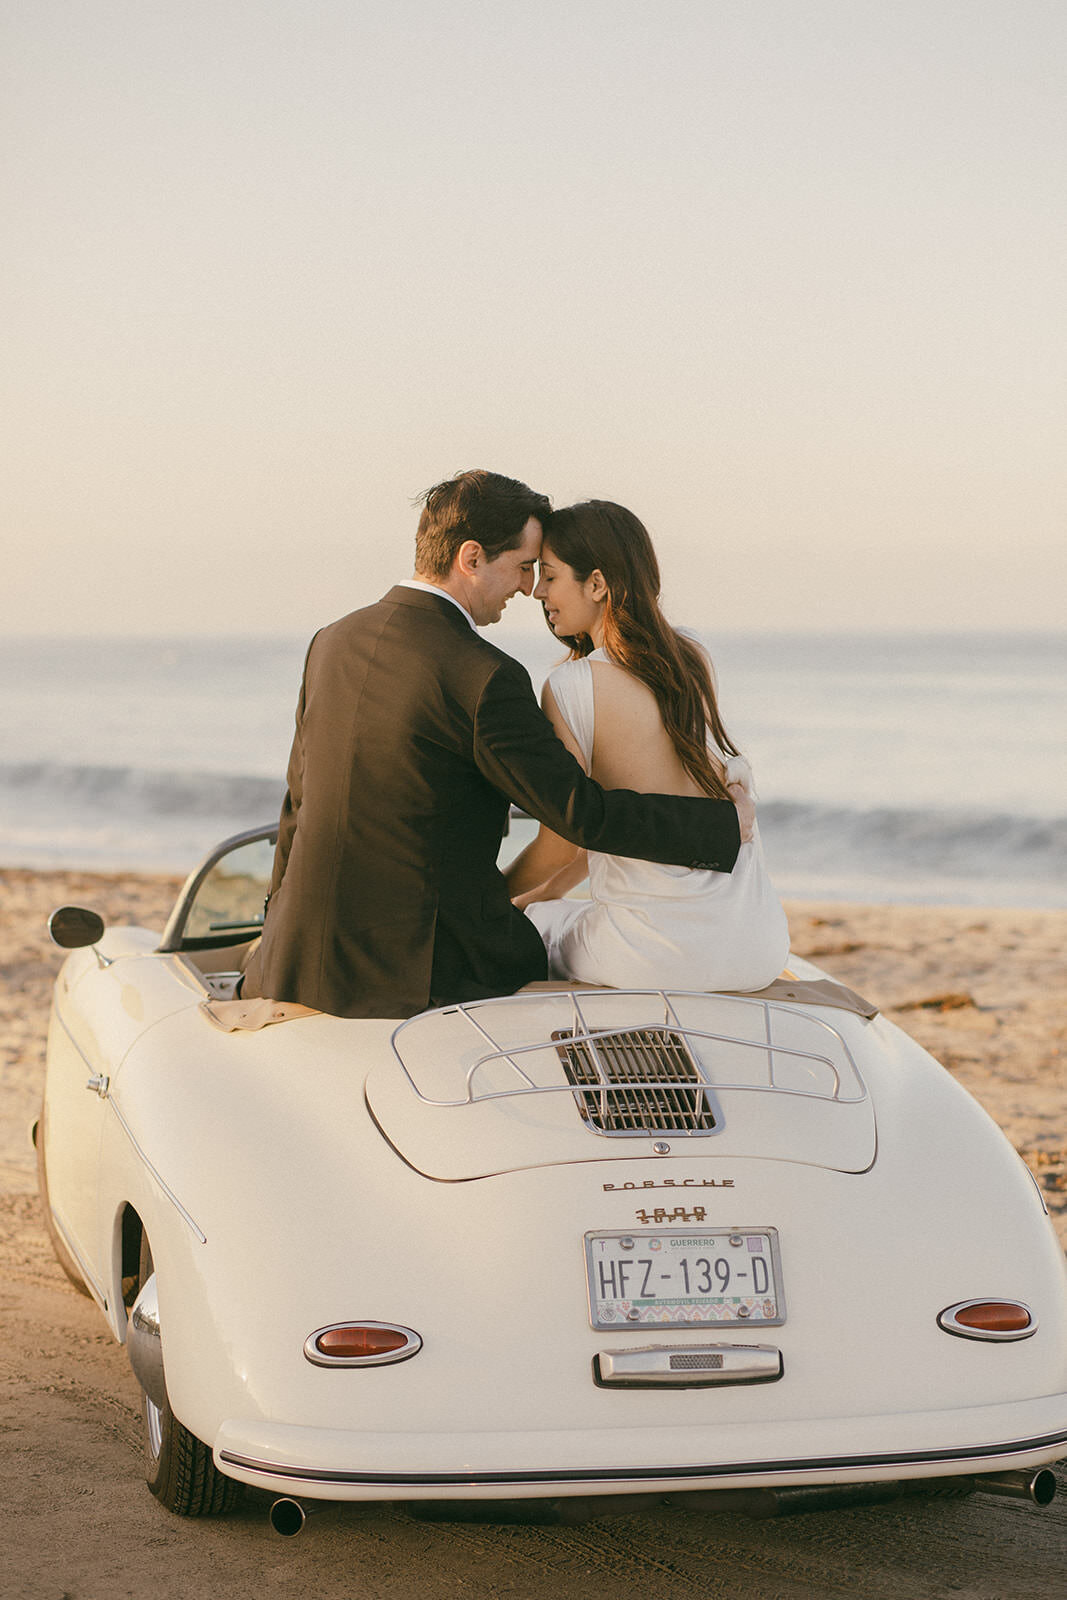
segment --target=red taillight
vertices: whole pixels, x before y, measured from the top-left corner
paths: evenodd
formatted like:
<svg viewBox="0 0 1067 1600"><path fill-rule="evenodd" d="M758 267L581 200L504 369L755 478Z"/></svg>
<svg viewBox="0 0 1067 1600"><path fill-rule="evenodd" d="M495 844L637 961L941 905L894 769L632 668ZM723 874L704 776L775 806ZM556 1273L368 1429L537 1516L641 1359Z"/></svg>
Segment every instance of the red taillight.
<svg viewBox="0 0 1067 1600"><path fill-rule="evenodd" d="M1036 1322L1029 1308L1021 1302L996 1299L984 1299L959 1303L942 1311L936 1320L945 1331L965 1337L993 1340L1008 1340L1026 1337L1036 1331Z"/></svg>
<svg viewBox="0 0 1067 1600"><path fill-rule="evenodd" d="M337 1365L353 1366L381 1364L407 1359L421 1348L421 1337L413 1331L398 1325L370 1322L355 1324L336 1324L319 1330L307 1338L304 1348L306 1357L315 1364L326 1366Z"/></svg>
<svg viewBox="0 0 1067 1600"><path fill-rule="evenodd" d="M1029 1326L1031 1315L1025 1306L1012 1302L984 1301L959 1309L955 1318L961 1325L983 1331L1019 1331Z"/></svg>
<svg viewBox="0 0 1067 1600"><path fill-rule="evenodd" d="M405 1333L397 1329L368 1326L354 1326L341 1328L332 1328L319 1335L314 1344L321 1354L337 1358L362 1358L392 1353L404 1347L408 1341Z"/></svg>

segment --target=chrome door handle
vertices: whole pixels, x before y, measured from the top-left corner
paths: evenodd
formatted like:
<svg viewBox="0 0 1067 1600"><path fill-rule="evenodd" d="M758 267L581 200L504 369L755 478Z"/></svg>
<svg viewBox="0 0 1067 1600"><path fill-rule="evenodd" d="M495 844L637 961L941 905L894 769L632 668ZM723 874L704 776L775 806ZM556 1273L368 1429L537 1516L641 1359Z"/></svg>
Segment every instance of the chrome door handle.
<svg viewBox="0 0 1067 1600"><path fill-rule="evenodd" d="M106 1098L109 1086L109 1076L102 1074L94 1074L89 1077L86 1084L86 1089L96 1092L100 1098Z"/></svg>

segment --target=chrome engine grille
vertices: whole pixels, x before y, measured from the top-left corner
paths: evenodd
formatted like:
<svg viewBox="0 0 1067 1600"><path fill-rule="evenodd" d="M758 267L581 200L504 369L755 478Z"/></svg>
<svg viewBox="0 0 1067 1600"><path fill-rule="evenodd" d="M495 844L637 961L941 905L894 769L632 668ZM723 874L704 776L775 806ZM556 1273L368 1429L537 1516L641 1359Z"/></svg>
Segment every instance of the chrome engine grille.
<svg viewBox="0 0 1067 1600"><path fill-rule="evenodd" d="M681 1034L664 1027L647 1027L590 1039L575 1036L573 1029L554 1030L552 1037L570 1083L586 1092L574 1096L588 1126L605 1133L624 1134L666 1133L689 1134L713 1131L716 1124L703 1079Z"/></svg>

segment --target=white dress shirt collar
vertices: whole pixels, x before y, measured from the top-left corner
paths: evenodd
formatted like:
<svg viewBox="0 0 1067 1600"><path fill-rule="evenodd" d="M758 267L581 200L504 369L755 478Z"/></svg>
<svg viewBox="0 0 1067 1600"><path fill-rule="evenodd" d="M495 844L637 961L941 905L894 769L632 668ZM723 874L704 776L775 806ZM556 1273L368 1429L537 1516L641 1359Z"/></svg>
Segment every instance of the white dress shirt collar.
<svg viewBox="0 0 1067 1600"><path fill-rule="evenodd" d="M471 628L477 631L477 626L471 614L466 607L447 591L441 587L416 579L400 580L399 586L406 587L438 596L448 601L458 609L470 624Z"/></svg>

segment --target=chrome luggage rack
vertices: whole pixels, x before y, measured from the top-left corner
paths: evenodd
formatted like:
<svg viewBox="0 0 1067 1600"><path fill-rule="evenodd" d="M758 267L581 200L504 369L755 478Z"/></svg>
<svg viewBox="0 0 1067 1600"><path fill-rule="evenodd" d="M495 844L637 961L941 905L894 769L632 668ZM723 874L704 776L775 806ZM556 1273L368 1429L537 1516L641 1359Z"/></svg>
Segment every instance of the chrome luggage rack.
<svg viewBox="0 0 1067 1600"><path fill-rule="evenodd" d="M451 1108L525 1095L571 1094L584 1121L596 1132L616 1137L668 1132L679 1137L717 1133L721 1120L714 1101L718 1091L774 1094L846 1105L863 1102L869 1097L847 1041L836 1027L806 1008L755 997L661 990L585 991L586 996L658 1000L663 1013L636 1023L595 1027L588 1019L578 992L565 990L460 1003L410 1018L396 1028L390 1041L397 1060L415 1095L426 1105ZM403 1053L405 1031L435 1018L460 1018L488 1048L466 1067L462 1097L437 1098L420 1087ZM757 1007L762 1013L762 1037L755 1039L693 1026L678 1015L679 1001L727 1001L730 1006ZM507 1007L512 1018L517 1007L547 1012L552 1032L520 1043L502 1043L492 1030L492 1010ZM713 1077L708 1059L724 1047L741 1048L763 1058L760 1082ZM826 1033L825 1052L784 1044L776 1033L778 1013ZM830 1076L827 1088L791 1087L780 1081L788 1063L813 1065ZM488 1081L490 1070L503 1064L518 1080L503 1087ZM845 1065L857 1092L845 1092L836 1055ZM570 1027L557 1025L569 1009Z"/></svg>

